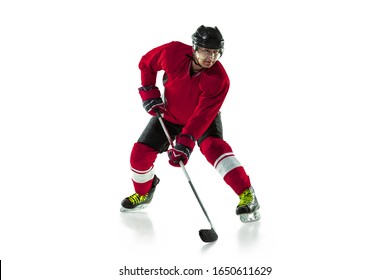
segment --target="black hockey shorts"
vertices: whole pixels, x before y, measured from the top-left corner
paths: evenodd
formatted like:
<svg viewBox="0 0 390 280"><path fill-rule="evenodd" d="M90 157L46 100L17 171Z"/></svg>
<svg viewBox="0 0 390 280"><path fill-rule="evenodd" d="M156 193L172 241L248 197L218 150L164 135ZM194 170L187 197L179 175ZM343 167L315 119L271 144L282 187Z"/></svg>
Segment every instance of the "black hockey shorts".
<svg viewBox="0 0 390 280"><path fill-rule="evenodd" d="M160 153L167 151L170 145L165 134L157 117L152 117L142 133L138 140L139 143L142 143L151 147L158 151ZM203 140L210 136L218 138L223 139L223 131L221 117L220 111L209 127L205 132L197 141L199 147ZM172 139L175 139L176 136L182 132L183 125L174 124L164 119L164 123Z"/></svg>

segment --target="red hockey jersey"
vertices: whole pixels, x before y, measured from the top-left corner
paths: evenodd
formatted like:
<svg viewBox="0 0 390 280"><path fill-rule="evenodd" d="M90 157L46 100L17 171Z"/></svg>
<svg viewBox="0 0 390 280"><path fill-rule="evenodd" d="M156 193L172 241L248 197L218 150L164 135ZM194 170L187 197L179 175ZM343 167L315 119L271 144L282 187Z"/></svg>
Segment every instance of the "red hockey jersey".
<svg viewBox="0 0 390 280"><path fill-rule="evenodd" d="M191 76L190 73L193 50L191 46L175 41L173 41L153 49L143 56L140 61L139 66L141 73L141 80L142 86L156 85L157 72L163 70L164 72L164 95L166 110L164 115L164 119L180 125L184 125L182 133L189 134L198 139L206 130L217 115L223 103L228 91L230 83L227 73L220 62L218 61L210 68L205 68Z"/></svg>

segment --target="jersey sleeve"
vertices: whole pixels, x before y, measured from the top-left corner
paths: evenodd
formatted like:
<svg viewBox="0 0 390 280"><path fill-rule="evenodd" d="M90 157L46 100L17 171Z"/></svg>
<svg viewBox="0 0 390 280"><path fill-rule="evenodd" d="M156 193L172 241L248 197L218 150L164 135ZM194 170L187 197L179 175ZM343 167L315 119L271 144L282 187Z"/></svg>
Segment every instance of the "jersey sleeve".
<svg viewBox="0 0 390 280"><path fill-rule="evenodd" d="M139 63L139 68L141 72L141 82L142 86L151 86L156 84L157 72L166 68L166 50L170 45L172 43L168 43L155 48L146 53L141 59Z"/></svg>

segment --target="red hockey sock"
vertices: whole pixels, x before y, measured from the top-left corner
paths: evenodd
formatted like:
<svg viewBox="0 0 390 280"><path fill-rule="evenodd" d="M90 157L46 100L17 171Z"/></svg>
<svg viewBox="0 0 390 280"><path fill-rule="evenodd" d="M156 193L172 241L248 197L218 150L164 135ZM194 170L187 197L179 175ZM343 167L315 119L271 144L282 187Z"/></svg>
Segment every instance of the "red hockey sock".
<svg viewBox="0 0 390 280"><path fill-rule="evenodd" d="M200 149L203 155L205 156L209 163L213 165L223 178L227 184L231 187L236 194L240 195L243 191L251 186L250 180L244 169L233 153L231 147L222 139L217 138L213 137L207 137L201 144Z"/></svg>
<svg viewBox="0 0 390 280"><path fill-rule="evenodd" d="M151 188L154 176L154 162L156 159L158 152L152 148L144 144L136 142L134 145L131 153L130 160L131 169L133 173L132 179L135 191L140 195L144 195L149 192L150 188Z"/></svg>
<svg viewBox="0 0 390 280"><path fill-rule="evenodd" d="M239 195L245 190L251 186L250 180L243 167L242 166L234 169L227 173L224 177L225 182L230 186L237 195Z"/></svg>

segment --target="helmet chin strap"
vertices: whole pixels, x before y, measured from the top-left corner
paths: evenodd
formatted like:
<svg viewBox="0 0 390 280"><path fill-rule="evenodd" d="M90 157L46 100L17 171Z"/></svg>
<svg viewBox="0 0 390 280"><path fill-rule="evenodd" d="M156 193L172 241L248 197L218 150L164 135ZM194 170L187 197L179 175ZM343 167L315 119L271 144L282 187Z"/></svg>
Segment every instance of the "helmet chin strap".
<svg viewBox="0 0 390 280"><path fill-rule="evenodd" d="M202 67L194 57L195 51L192 56L187 55L187 57L188 57L198 66L202 68L204 68L203 65Z"/></svg>

